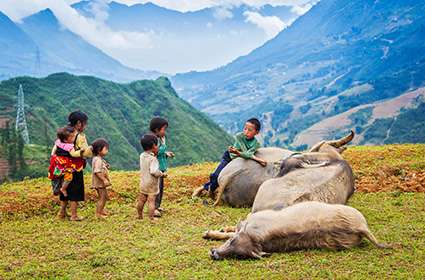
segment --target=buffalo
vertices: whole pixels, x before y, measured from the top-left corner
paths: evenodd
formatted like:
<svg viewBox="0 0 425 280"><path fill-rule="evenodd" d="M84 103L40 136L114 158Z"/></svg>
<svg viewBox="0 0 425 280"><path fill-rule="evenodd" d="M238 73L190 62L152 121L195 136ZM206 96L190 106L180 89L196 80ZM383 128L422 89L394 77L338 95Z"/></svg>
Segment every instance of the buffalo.
<svg viewBox="0 0 425 280"><path fill-rule="evenodd" d="M299 203L280 210L264 210L248 215L247 219L239 223L235 232L218 232L210 231L203 237L213 239L224 239L229 238L220 248L210 250L211 259L218 260L231 257L244 258L260 258L275 252L284 252L296 250L318 248L335 250L349 248L356 246L365 238L378 248L385 248L390 246L379 243L369 229L365 218L359 211L349 206L323 203L319 202L310 201Z"/></svg>
<svg viewBox="0 0 425 280"><path fill-rule="evenodd" d="M345 203L354 190L353 177L350 166L343 159L341 155L345 148L345 145L351 141L355 135L352 130L350 134L340 139L332 141L323 141L313 146L308 152L298 153L279 148L262 148L255 154L267 161L267 167L261 167L257 162L240 158L234 159L223 169L218 178L219 186L217 190L215 205L222 201L234 207L251 207L256 199L257 193L261 185L268 181L267 186L262 187L263 191L271 190L273 185L273 192L282 187L288 190L290 186L297 186L299 191L303 192L304 198L302 201L309 200L307 192L313 197L321 198L312 194L320 192L330 186L334 186L332 191L344 193L341 195L335 194L335 196L329 194L322 198L324 202L335 203ZM284 207L293 204L293 201L283 201L277 206ZM292 172L298 172L297 174L291 175ZM338 198L332 202L333 197ZM287 179L282 179L290 175ZM293 198L296 200L300 198Z"/></svg>

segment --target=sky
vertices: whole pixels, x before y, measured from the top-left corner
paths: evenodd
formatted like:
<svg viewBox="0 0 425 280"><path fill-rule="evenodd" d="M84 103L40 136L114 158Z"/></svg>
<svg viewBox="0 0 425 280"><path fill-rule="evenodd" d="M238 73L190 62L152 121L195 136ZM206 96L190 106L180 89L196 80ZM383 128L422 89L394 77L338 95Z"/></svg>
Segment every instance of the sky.
<svg viewBox="0 0 425 280"><path fill-rule="evenodd" d="M232 5L247 4L251 6L261 6L266 4L277 5L286 5L299 7L311 2L311 0L116 0L114 1L129 5L151 2L163 7L184 12L189 11L195 11L207 7ZM40 10L50 7L55 2L61 2L70 5L81 0L0 0L0 10L4 12L14 20L18 20L24 17L32 14Z"/></svg>
<svg viewBox="0 0 425 280"><path fill-rule="evenodd" d="M171 74L193 70L205 70L215 68L233 60L240 55L245 55L249 50L241 48L240 53L230 53L226 56L213 58L211 62L201 61L195 57L185 65L185 61L179 62L153 60L149 63L148 53L155 55L155 49L161 44L167 43L152 31L140 32L113 30L107 26L106 21L108 17L107 0L93 0L92 7L95 18L86 18L73 9L70 5L81 0L0 0L0 10L17 23L23 18L46 8L50 8L63 26L80 36L109 55L129 66L146 70L156 70ZM215 7L217 17L222 20L232 16L227 8L244 4L255 7L267 4L292 6L292 11L296 14L301 15L309 9L313 0L150 0L114 0L118 2L129 5L140 3L152 2L160 6L184 12L197 10L209 7ZM284 22L276 16L264 16L254 10L245 12L245 22L255 25L263 31L265 40L272 38L292 22ZM145 57L136 55L139 53L146 53ZM189 52L198 51L196 50L189 50ZM259 46L265 42L259 42Z"/></svg>

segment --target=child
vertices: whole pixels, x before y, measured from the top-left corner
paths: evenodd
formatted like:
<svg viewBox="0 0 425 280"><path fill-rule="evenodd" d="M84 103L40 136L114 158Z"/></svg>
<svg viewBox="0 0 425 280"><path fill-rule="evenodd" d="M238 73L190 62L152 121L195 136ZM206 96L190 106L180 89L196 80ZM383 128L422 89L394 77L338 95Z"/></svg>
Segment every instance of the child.
<svg viewBox="0 0 425 280"><path fill-rule="evenodd" d="M159 166L160 171L165 172L167 171L167 158L174 158L174 153L170 151L167 151L166 140L166 131L168 127L168 122L165 118L155 117L150 121L150 131L158 137L159 141L159 149L157 157L158 158ZM160 218L161 212L165 210L161 206L162 199L163 195L164 185L164 177L159 177L159 192L155 200L155 216Z"/></svg>
<svg viewBox="0 0 425 280"><path fill-rule="evenodd" d="M70 215L65 212L69 202L71 210L71 215L70 220L75 221L80 221L84 218L77 216L78 202L85 200L84 181L83 171L86 165L86 157L92 157L91 147L88 144L84 131L86 130L88 123L88 115L83 112L78 110L70 113L68 117L69 122L68 126L74 129L77 134L74 143L74 149L68 152L54 145L51 155L49 170L49 178L53 181L51 183L58 182L62 179L60 168L64 164L71 164L74 170L72 176L72 180L67 190L67 196L65 197L62 192L59 192L60 206L60 210L58 214L59 219L63 219ZM59 171L59 177L56 171Z"/></svg>
<svg viewBox="0 0 425 280"><path fill-rule="evenodd" d="M243 132L236 134L235 138L235 142L232 147L231 145L228 149L223 155L220 163L214 172L210 176L210 181L195 190L192 196L193 197L199 196L203 191L209 191L212 195L218 186L218 178L220 173L225 166L233 159L237 157L241 157L245 159L249 159L253 160L257 162L262 166L266 166L266 161L254 155L260 146L259 143L255 137L259 132L261 128L261 124L259 120L255 118L250 118L252 119L247 120L244 126Z"/></svg>
<svg viewBox="0 0 425 280"><path fill-rule="evenodd" d="M61 157L59 156L55 165L53 176L58 177L63 176L63 181L60 190L64 197L68 197L67 190L69 185L73 178L72 172L76 170L72 160L66 157ZM66 154L75 153L74 142L76 138L77 132L74 128L69 126L65 126L57 130L57 139L55 142L55 151L61 151Z"/></svg>
<svg viewBox="0 0 425 280"><path fill-rule="evenodd" d="M159 191L159 178L166 177L166 173L162 172L160 169L158 160L156 156L157 156L159 150L158 143L158 139L155 135L149 134L145 134L141 139L141 144L143 148L144 152L140 156L140 193L137 204L138 218L143 220L143 211L146 201L148 202L148 206L149 218L152 220L157 219L154 217L155 207L155 199Z"/></svg>
<svg viewBox="0 0 425 280"><path fill-rule="evenodd" d="M105 161L104 157L108 154L109 148L108 142L104 139L100 138L95 140L92 144L92 152L94 156L92 162L92 188L96 189L98 196L98 200L96 210L96 218L103 218L109 215L104 209L106 204L106 202L109 198L107 190L107 187L111 186L109 175L109 171L110 165Z"/></svg>

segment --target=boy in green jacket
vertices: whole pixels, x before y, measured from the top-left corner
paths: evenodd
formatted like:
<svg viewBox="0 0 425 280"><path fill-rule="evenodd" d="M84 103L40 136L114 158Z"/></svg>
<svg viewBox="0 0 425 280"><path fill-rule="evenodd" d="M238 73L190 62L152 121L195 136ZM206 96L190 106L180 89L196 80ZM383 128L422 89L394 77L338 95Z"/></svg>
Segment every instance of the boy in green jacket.
<svg viewBox="0 0 425 280"><path fill-rule="evenodd" d="M158 139L159 151L158 149L157 157L159 164L159 170L162 172L166 172L168 167L168 158L173 158L175 153L168 151L166 143L166 131L169 125L167 120L163 118L159 117L153 117L150 122L150 130ZM154 217L161 217L161 212L165 210L161 206L164 188L164 177L159 177L159 192L156 197L155 204L155 208Z"/></svg>
<svg viewBox="0 0 425 280"><path fill-rule="evenodd" d="M210 191L210 193L214 193L218 186L218 178L220 173L227 164L232 160L238 157L254 160L264 167L267 164L266 161L254 155L260 146L258 140L254 137L260 132L261 124L259 120L255 118L250 118L252 119L247 120L244 126L243 132L239 133L235 135L235 142L232 147L231 145L228 149L223 155L220 163L213 173L210 174L210 178L209 182L198 188L194 192L192 196L193 197L199 196L203 191Z"/></svg>

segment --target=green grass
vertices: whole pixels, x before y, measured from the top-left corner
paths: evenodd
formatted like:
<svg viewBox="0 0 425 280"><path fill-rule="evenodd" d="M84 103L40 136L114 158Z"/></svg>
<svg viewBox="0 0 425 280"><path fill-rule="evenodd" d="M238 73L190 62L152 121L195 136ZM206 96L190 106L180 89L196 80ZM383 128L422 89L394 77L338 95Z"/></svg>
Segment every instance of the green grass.
<svg viewBox="0 0 425 280"><path fill-rule="evenodd" d="M323 278L368 279L425 279L425 194L395 191L370 193L356 192L348 204L359 209L365 216L373 233L382 242L395 245L394 249L379 250L364 240L360 247L342 251L306 250L287 253L277 253L261 260L237 260L211 261L208 256L208 249L219 246L222 242L202 240L202 233L208 229L217 229L226 225L234 225L248 214L250 209L236 209L224 206L215 208L203 205L201 198L193 201L189 198L192 190L206 180L208 173L215 167L214 162L171 169L167 178L164 205L167 210L158 223L153 224L146 220L137 220L134 204L138 188L138 174L134 172L112 172L113 190L111 194L112 200L107 206L114 214L104 222L94 219L94 193L88 188L90 174L86 175L87 190L87 201L82 204L79 213L87 219L79 223L57 220L54 215L58 210L57 201L50 196L49 182L45 179L26 180L21 182L0 185L0 279L32 279L36 278L77 279L240 279L300 279ZM374 176L374 161L358 164L365 154L384 153L392 167L409 170L423 160L410 153L399 153L398 148L408 151L413 147L408 146L362 147L348 151L347 157L355 168L355 172L362 171L361 180ZM395 163L400 156L405 156L406 162ZM413 169L416 174L423 174L425 169ZM423 147L415 146L418 153ZM390 154L391 149L397 150Z"/></svg>
<svg viewBox="0 0 425 280"><path fill-rule="evenodd" d="M52 212L27 218L19 217L2 221L0 241L1 250L0 267L0 278L48 278L91 279L110 278L133 279L142 277L147 279L230 278L266 278L270 279L295 278L410 278L423 279L425 275L423 264L425 257L425 231L424 194L403 194L396 196L386 193L363 194L359 193L352 198L350 205L359 209L367 218L372 230L380 241L396 244L396 248L391 250L378 250L365 240L361 247L337 252L321 250L302 251L276 254L262 260L228 260L216 262L209 259L207 250L221 243L202 240L201 235L206 229L234 224L248 213L249 209L236 209L221 207L214 209L200 205L199 201L193 202L185 198L180 202L170 204L167 200L165 206L168 210L158 224L151 224L148 220L140 221L135 219L135 210L132 202L112 202L108 206L115 214L106 221L99 221L93 218L93 203L86 203L80 212L88 218L80 223L56 220Z"/></svg>

